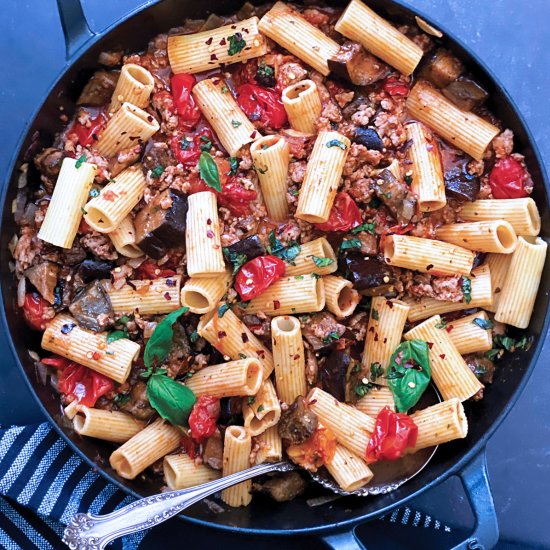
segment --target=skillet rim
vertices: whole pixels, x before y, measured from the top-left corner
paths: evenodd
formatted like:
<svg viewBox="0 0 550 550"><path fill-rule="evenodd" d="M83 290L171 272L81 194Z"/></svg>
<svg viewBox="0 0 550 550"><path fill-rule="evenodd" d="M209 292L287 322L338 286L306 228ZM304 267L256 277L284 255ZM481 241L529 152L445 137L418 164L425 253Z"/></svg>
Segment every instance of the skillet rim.
<svg viewBox="0 0 550 550"><path fill-rule="evenodd" d="M348 519L319 526L293 529L271 529L253 528L225 525L185 515L178 515L180 519L202 526L239 534L270 535L284 536L322 534L352 528L359 524L380 516L402 505L449 478L457 475L478 455L485 452L486 444L516 404L532 374L544 345L550 324L550 305L545 312L540 336L536 341L530 362L506 405L476 443L450 468L429 482L425 486L382 508ZM0 197L0 232L4 225L5 202L22 148L37 117L48 101L54 88L65 76L68 71L95 45L123 23L152 7L161 4L164 0L150 0L120 17L100 32L92 33L88 40L68 59L65 59L64 65L47 89L43 100L27 120L8 164ZM389 7L393 5L413 16L418 16L428 23L443 32L445 39L455 44L470 56L476 62L484 76L488 78L502 96L502 102L510 108L524 132L540 172L542 183L545 189L547 202L550 206L550 184L546 167L536 141L520 110L509 93L482 58L467 46L444 26L405 0L383 0ZM6 334L10 350L29 390L42 413L60 436L81 459L108 481L126 493L136 498L144 498L140 494L124 485L87 456L65 433L62 428L49 413L35 391L16 349L9 327L3 293L0 299L0 322ZM4 277L0 277L0 292L4 287Z"/></svg>

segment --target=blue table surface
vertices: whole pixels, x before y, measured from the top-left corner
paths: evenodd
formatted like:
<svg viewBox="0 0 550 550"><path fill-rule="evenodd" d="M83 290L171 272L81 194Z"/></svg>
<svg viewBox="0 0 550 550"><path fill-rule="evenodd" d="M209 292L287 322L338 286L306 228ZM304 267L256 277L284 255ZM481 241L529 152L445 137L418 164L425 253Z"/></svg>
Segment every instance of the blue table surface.
<svg viewBox="0 0 550 550"><path fill-rule="evenodd" d="M511 0L409 0L409 4L427 13L452 32L484 60L500 79L522 111L548 165L550 161L550 133L547 118L550 111L550 28L547 23L550 10L549 0L532 0L527 4ZM546 369L550 356L550 345L547 341L529 384L515 407L488 444L489 471L501 529L499 548L550 548L549 504L550 484L550 423L547 418L550 400L550 378ZM64 63L64 45L54 0L3 0L0 21L0 72L4 77L0 93L0 117L2 132L0 144L0 173L3 178L19 137L35 108ZM7 349L6 336L0 333L0 355L4 350L2 366L3 382L0 386L0 424L6 425L38 422L42 419ZM143 548L156 548L161 544L184 539L192 544L196 542L204 548L215 548L222 543L251 549L259 543L251 537L238 537L202 528L189 527L178 520L172 520L146 537ZM411 502L411 507L422 510L451 525L468 526L472 521L467 502L457 480L453 479ZM115 2L84 0L84 6L92 29L100 31L133 8L145 3L134 0L119 0ZM388 548L437 547L437 543L414 543L395 526L387 527L378 522L365 527L363 540L369 540L369 548ZM311 544L311 540L295 538L283 542L289 548L301 548ZM262 548L280 547L280 542L261 540Z"/></svg>

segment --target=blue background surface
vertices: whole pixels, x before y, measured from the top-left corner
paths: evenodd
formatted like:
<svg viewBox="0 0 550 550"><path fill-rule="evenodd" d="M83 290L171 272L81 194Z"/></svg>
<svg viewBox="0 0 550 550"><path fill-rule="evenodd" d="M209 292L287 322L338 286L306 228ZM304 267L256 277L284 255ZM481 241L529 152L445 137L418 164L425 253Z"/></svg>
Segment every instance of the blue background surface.
<svg viewBox="0 0 550 550"><path fill-rule="evenodd" d="M532 0L528 3L508 0L415 0L408 4L430 14L483 59L500 79L522 111L548 165L550 161L550 133L548 119L550 108L550 25L550 1ZM503 543L498 548L550 548L549 502L550 488L550 378L548 374L550 346L547 342L536 369L520 401L488 444L489 472L498 513ZM18 139L31 115L64 63L64 44L54 0L2 0L0 16L0 74L4 75L0 95L0 173L3 179ZM6 336L0 333L2 381L0 385L0 424L6 425L38 422L42 420L7 349ZM178 520L173 520L147 536L143 548L155 548L162 544L179 542L213 549L224 543L239 548L257 548L258 542L248 537L236 537L195 527L190 528ZM411 506L431 514L445 524L462 527L471 526L472 518L458 480L452 479L413 502ZM376 522L361 530L362 538L369 543L369 548L432 548L449 544L444 536L438 539L411 537L410 530L401 532L399 527ZM83 0L92 30L99 31L130 10L144 3L136 0L119 0L113 3L102 0ZM308 539L294 539L282 541L261 540L261 548L303 548L315 542ZM143 36L144 45L149 37Z"/></svg>

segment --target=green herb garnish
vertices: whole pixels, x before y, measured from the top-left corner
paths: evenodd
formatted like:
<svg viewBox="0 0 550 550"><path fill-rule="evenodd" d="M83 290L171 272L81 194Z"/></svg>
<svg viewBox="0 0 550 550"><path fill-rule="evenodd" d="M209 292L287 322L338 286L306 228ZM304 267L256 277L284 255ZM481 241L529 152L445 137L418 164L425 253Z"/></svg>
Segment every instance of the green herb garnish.
<svg viewBox="0 0 550 550"><path fill-rule="evenodd" d="M218 167L212 156L208 152L204 151L200 154L199 165L199 172L201 179L203 179L208 186L221 193L221 186Z"/></svg>
<svg viewBox="0 0 550 550"><path fill-rule="evenodd" d="M268 240L268 245L267 247L269 254L277 257L293 265L296 265L292 262L299 254L301 250L301 245L296 242L289 243L287 248L280 240L276 238L274 230L269 233Z"/></svg>
<svg viewBox="0 0 550 550"><path fill-rule="evenodd" d="M374 223L365 223L358 226L352 229L350 233L353 234L357 234L361 232L367 232L370 234L374 235L375 233L376 223L372 222Z"/></svg>
<svg viewBox="0 0 550 550"><path fill-rule="evenodd" d="M125 330L117 330L108 334L106 338L107 343L115 342L115 341L129 337L128 332Z"/></svg>
<svg viewBox="0 0 550 550"><path fill-rule="evenodd" d="M360 249L362 245L362 244L359 238L354 237L350 239L344 239L341 244L339 250L341 251L353 249Z"/></svg>
<svg viewBox="0 0 550 550"><path fill-rule="evenodd" d="M154 178L159 178L163 173L165 169L164 168L162 165L157 165L151 172L151 177Z"/></svg>
<svg viewBox="0 0 550 550"><path fill-rule="evenodd" d="M167 420L174 425L182 426L186 426L191 411L196 401L195 395L191 389L180 383L170 378L164 374L154 373L149 378L146 389L147 397L151 405L159 414L163 418Z"/></svg>
<svg viewBox="0 0 550 550"><path fill-rule="evenodd" d="M223 304L221 304L218 308L218 317L221 318L225 315L225 313L229 310L231 306L229 304L225 303Z"/></svg>
<svg viewBox="0 0 550 550"><path fill-rule="evenodd" d="M494 327L494 323L490 320L486 320L481 318L474 318L472 322L472 323L477 325L478 326L483 329L488 330L492 329Z"/></svg>
<svg viewBox="0 0 550 550"><path fill-rule="evenodd" d="M84 162L86 162L86 155L81 155L78 159L75 164L75 168L78 169L81 167Z"/></svg>
<svg viewBox="0 0 550 550"><path fill-rule="evenodd" d="M330 148L334 147L338 147L343 150L347 150L347 145L344 143L337 139L332 139L334 140L331 140L326 143L326 147Z"/></svg>
<svg viewBox="0 0 550 550"><path fill-rule="evenodd" d="M246 45L246 41L243 38L241 33L238 32L228 37L229 46L228 51L228 55L234 55L238 53L244 49Z"/></svg>
<svg viewBox="0 0 550 550"><path fill-rule="evenodd" d="M321 268L326 267L334 263L334 259L329 258L325 257L320 257L313 255L311 257L313 261L318 268Z"/></svg>
<svg viewBox="0 0 550 550"><path fill-rule="evenodd" d="M235 275L239 270L243 264L247 262L248 258L245 253L238 253L229 249L227 246L222 249L226 261L230 262L233 266L233 270L232 274Z"/></svg>
<svg viewBox="0 0 550 550"><path fill-rule="evenodd" d="M468 304L470 303L472 298L471 295L471 291L472 289L471 284L471 280L467 277L463 276L462 279L462 288L464 300L464 302Z"/></svg>

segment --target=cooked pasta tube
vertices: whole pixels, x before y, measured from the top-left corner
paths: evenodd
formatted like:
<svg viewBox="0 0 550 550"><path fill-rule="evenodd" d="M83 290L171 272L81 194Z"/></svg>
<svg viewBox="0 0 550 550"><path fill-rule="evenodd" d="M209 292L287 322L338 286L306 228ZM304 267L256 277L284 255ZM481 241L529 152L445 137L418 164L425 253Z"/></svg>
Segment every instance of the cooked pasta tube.
<svg viewBox="0 0 550 550"><path fill-rule="evenodd" d="M338 44L309 22L296 10L287 3L279 1L261 18L259 25L260 31L281 46L325 76L331 73L327 61L337 54L340 48Z"/></svg>
<svg viewBox="0 0 550 550"><path fill-rule="evenodd" d="M145 142L161 128L158 121L151 115L138 107L127 102L124 102L111 118L104 129L99 136L98 140L95 145L95 149L104 157L112 157L118 152L141 143Z"/></svg>
<svg viewBox="0 0 550 550"><path fill-rule="evenodd" d="M318 388L313 388L309 393L307 397L307 401L312 411L319 417L319 421L333 432L338 442L352 452L360 456L365 456L366 451L369 439L374 429L375 421L374 419L351 406L338 401L330 394Z"/></svg>
<svg viewBox="0 0 550 550"><path fill-rule="evenodd" d="M307 391L307 384L305 370L305 355L300 322L297 318L290 316L279 316L271 319L271 332L273 355L275 367L275 378L278 396L283 403L292 404L298 395L305 396Z"/></svg>
<svg viewBox="0 0 550 550"><path fill-rule="evenodd" d="M397 300L389 300L384 297L373 297L371 307L362 360L362 369L369 373L373 364L378 363L383 372L376 380L376 384L387 385L387 381L384 376L392 354L401 341L402 334L410 307L405 302Z"/></svg>
<svg viewBox="0 0 550 550"><path fill-rule="evenodd" d="M168 36L167 51L172 70L175 74L182 73L197 73L214 69L223 65L246 61L253 58L262 56L267 53L267 46L265 38L261 35L258 29L258 17L251 18L214 29L192 34L176 35Z"/></svg>
<svg viewBox="0 0 550 550"><path fill-rule="evenodd" d="M195 460L191 458L186 454L172 454L164 457L163 464L163 471L165 480L167 485L170 490L177 490L189 488L219 479L222 473L203 464L196 464Z"/></svg>
<svg viewBox="0 0 550 550"><path fill-rule="evenodd" d="M236 156L243 146L261 137L261 135L240 108L224 81L220 77L201 81L194 86L193 93L198 105L204 116L211 125L223 146L231 156Z"/></svg>
<svg viewBox="0 0 550 550"><path fill-rule="evenodd" d="M271 135L260 138L250 145L250 152L259 181L264 201L269 217L276 221L283 221L289 218L289 210L286 195L288 189L287 182L288 167L290 159L288 142L281 136Z"/></svg>
<svg viewBox="0 0 550 550"><path fill-rule="evenodd" d="M321 279L308 275L303 276L283 277L269 287L260 295L250 301L245 311L250 314L261 311L268 315L283 315L297 313L309 313L321 311L325 305L325 295L323 283Z"/></svg>
<svg viewBox="0 0 550 550"><path fill-rule="evenodd" d="M42 337L41 348L83 365L120 383L124 383L129 375L133 361L140 355L140 345L126 338L107 343L107 333L97 333L78 327L75 319L66 314L58 314L48 325Z"/></svg>
<svg viewBox="0 0 550 550"><path fill-rule="evenodd" d="M412 180L411 187L413 192L417 195L420 212L431 212L442 208L447 204L441 158L438 144L432 133L422 123L414 122L407 125L407 135L412 144L408 150L408 155L412 165Z"/></svg>
<svg viewBox="0 0 550 550"><path fill-rule="evenodd" d="M447 323L446 329L453 343L461 355L465 355L471 353L487 351L492 348L492 331L482 327L483 322L488 322L488 317L485 311L480 311L473 314L451 322ZM476 324L475 319L481 320L480 324Z"/></svg>
<svg viewBox="0 0 550 550"><path fill-rule="evenodd" d="M278 397L273 384L270 379L266 379L263 383L255 396L243 399L242 408L245 428L253 437L264 432L269 428L276 425L279 421L281 416L281 408Z"/></svg>
<svg viewBox="0 0 550 550"><path fill-rule="evenodd" d="M475 254L471 251L456 245L425 238L393 234L387 236L384 240L384 255L386 263L390 265L440 276L451 275L469 275L472 269Z"/></svg>
<svg viewBox="0 0 550 550"><path fill-rule="evenodd" d="M491 273L488 265L483 265L472 270L471 277L468 278L471 285L470 301L464 300L459 302L443 301L429 297L425 297L417 300L411 297L406 297L402 300L410 306L408 317L409 322L415 322L432 316L438 314L446 313L473 308L482 308L489 309L492 303L493 297L491 278Z"/></svg>
<svg viewBox="0 0 550 550"><path fill-rule="evenodd" d="M223 462L223 476L225 477L246 469L250 467L251 437L243 427L237 426L229 426L226 430L224 439ZM251 502L252 497L250 491L252 484L251 480L246 481L223 490L221 497L224 502L230 506L234 507L245 506Z"/></svg>
<svg viewBox="0 0 550 550"><path fill-rule="evenodd" d="M120 223L117 228L109 233L108 234L116 250L122 255L131 258L136 258L144 255L144 253L135 243L135 229L131 216L126 216Z"/></svg>
<svg viewBox="0 0 550 550"><path fill-rule="evenodd" d="M279 461L282 457L282 441L278 432L278 428L276 425L271 427L254 438L254 443L259 447L256 453L256 464L267 462Z"/></svg>
<svg viewBox="0 0 550 550"><path fill-rule="evenodd" d="M274 367L273 355L230 309L220 318L216 309L201 317L197 329L198 333L211 344L221 353L231 359L235 360L243 358L242 356L259 359L263 370L263 379L269 377Z"/></svg>
<svg viewBox="0 0 550 550"><path fill-rule="evenodd" d="M485 309L494 313L497 309L505 280L509 270L513 255L511 254L487 254L485 261L485 265L487 265L490 271L493 299L492 304L485 306Z"/></svg>
<svg viewBox="0 0 550 550"><path fill-rule="evenodd" d="M225 273L215 278L195 277L188 279L181 290L181 304L188 307L191 312L197 314L205 314L214 309L228 290L231 284L232 276L230 271L226 269Z"/></svg>
<svg viewBox="0 0 550 550"><path fill-rule="evenodd" d="M126 169L100 191L99 195L88 202L84 208L85 212L84 219L92 229L102 233L109 233L117 229L117 228L138 203L142 197L145 187L145 179L141 165L135 165Z"/></svg>
<svg viewBox="0 0 550 550"><path fill-rule="evenodd" d="M72 420L73 420L78 411L78 410L80 406L79 402L76 398L75 400L68 404L63 410L63 414L67 419Z"/></svg>
<svg viewBox="0 0 550 550"><path fill-rule="evenodd" d="M82 209L86 202L97 171L97 165L75 160L67 157L63 161L43 222L38 233L38 238L53 245L65 248L71 248L77 232L82 216Z"/></svg>
<svg viewBox="0 0 550 550"><path fill-rule="evenodd" d="M317 86L314 81L308 79L297 82L283 89L282 94L282 101L286 111L291 127L298 131L310 134L317 134L317 122L320 116L322 109L321 101Z"/></svg>
<svg viewBox="0 0 550 550"><path fill-rule="evenodd" d="M363 397L357 401L355 405L357 409L371 417L376 418L378 414L384 407L389 406L393 412L395 409L393 394L389 388L384 386L375 386Z"/></svg>
<svg viewBox="0 0 550 550"><path fill-rule="evenodd" d="M293 261L294 265L290 264L286 266L285 274L288 276L296 276L314 273L321 275L327 275L335 272L338 268L336 255L332 247L325 237L321 237L303 244L302 243L300 252Z"/></svg>
<svg viewBox="0 0 550 550"><path fill-rule="evenodd" d="M406 105L410 115L427 125L439 135L477 160L481 160L488 146L500 131L497 127L471 112L461 110L426 81L419 81L410 92Z"/></svg>
<svg viewBox="0 0 550 550"><path fill-rule="evenodd" d="M186 232L187 272L190 277L221 277L226 271L222 252L219 220L216 195L209 191L194 193L188 197L188 206Z"/></svg>
<svg viewBox="0 0 550 550"><path fill-rule="evenodd" d="M436 229L436 234L437 238L443 241L460 246L467 249L482 252L491 252L505 254L509 254L513 252L517 244L517 236L511 224L503 220L467 223L460 223L444 225Z"/></svg>
<svg viewBox="0 0 550 550"><path fill-rule="evenodd" d="M118 443L123 443L130 439L145 427L145 422L140 421L128 414L117 411L113 411L91 408L80 405L73 419L73 427L76 432L81 435Z"/></svg>
<svg viewBox="0 0 550 550"><path fill-rule="evenodd" d="M150 96L154 88L154 79L151 73L146 69L139 65L130 63L123 65L119 78L112 96L109 111L114 113L125 101L142 109L148 106Z"/></svg>
<svg viewBox="0 0 550 550"><path fill-rule="evenodd" d="M429 356L432 378L444 400L457 398L463 401L473 396L484 387L467 365L452 341L448 332L443 328L439 328L442 324L440 315L436 315L423 322L403 335L406 340L418 339L429 343Z"/></svg>
<svg viewBox="0 0 550 550"><path fill-rule="evenodd" d="M109 460L111 467L122 477L126 479L133 479L140 473L159 459L173 451L180 446L182 434L178 429L164 422L164 420L159 418L139 432L111 454Z"/></svg>
<svg viewBox="0 0 550 550"><path fill-rule="evenodd" d="M343 445L337 444L334 456L331 460L324 465L343 491L353 491L366 485L373 477L373 473L363 459L348 450Z"/></svg>
<svg viewBox="0 0 550 550"><path fill-rule="evenodd" d="M499 220L505 220L511 224L517 235L537 236L540 232L541 226L541 218L536 203L532 198L528 198L488 200L488 199L465 203L460 212L460 216L463 220L473 222Z"/></svg>
<svg viewBox="0 0 550 550"><path fill-rule="evenodd" d="M453 398L416 412L411 415L411 416L418 428L418 434L415 446L407 452L413 453L424 448L431 447L457 439L466 438L468 431L468 423L462 403L459 399Z"/></svg>
<svg viewBox="0 0 550 550"><path fill-rule="evenodd" d="M352 315L360 301L361 297L357 291L353 288L353 284L349 281L341 277L331 276L325 276L323 279L327 309L339 318L344 318Z"/></svg>
<svg viewBox="0 0 550 550"><path fill-rule="evenodd" d="M185 384L198 396L207 395L220 398L234 396L253 396L258 392L262 381L262 367L258 359L254 358L248 358L205 367L194 373L191 377L186 379Z"/></svg>
<svg viewBox="0 0 550 550"><path fill-rule="evenodd" d="M547 250L547 243L539 237L519 237L517 247L514 252L498 303L495 315L496 321L524 329L528 327L533 310L544 267Z"/></svg>
<svg viewBox="0 0 550 550"><path fill-rule="evenodd" d="M142 315L155 314L165 314L180 308L180 294L181 274L166 278L160 278L152 280L137 280L129 281L121 288L115 289L111 282L106 280L103 283L112 305L114 311L116 315L123 315L137 312Z"/></svg>
<svg viewBox="0 0 550 550"><path fill-rule="evenodd" d="M296 213L297 218L313 223L323 223L327 221L339 186L350 145L349 139L343 135L333 131L321 131L317 137L307 167L300 193Z"/></svg>
<svg viewBox="0 0 550 550"><path fill-rule="evenodd" d="M352 0L342 14L336 24L335 30L346 37L361 44L373 54L406 75L412 74L423 56L423 50L387 21L381 17L359 0Z"/></svg>

